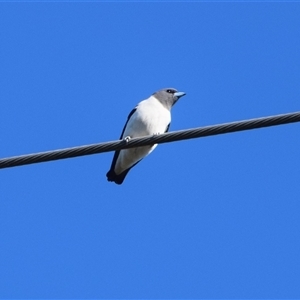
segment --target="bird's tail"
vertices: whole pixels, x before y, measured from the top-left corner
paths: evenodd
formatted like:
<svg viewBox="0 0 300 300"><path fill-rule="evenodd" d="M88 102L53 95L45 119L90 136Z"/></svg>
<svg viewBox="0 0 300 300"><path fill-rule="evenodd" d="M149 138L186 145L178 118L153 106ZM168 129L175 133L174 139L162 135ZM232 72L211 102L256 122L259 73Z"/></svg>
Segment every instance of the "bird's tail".
<svg viewBox="0 0 300 300"><path fill-rule="evenodd" d="M108 171L106 175L107 176L107 180L111 182L115 182L117 184L121 185L123 182L126 176L130 169L125 170L125 171L120 174L117 175L114 170L113 171L112 169Z"/></svg>

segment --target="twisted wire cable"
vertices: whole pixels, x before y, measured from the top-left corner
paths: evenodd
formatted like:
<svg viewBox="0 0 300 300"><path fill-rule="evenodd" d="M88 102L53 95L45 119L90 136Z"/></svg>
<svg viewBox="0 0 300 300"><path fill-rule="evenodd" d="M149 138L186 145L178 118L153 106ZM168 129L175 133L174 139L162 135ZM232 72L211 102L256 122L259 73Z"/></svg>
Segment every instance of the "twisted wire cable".
<svg viewBox="0 0 300 300"><path fill-rule="evenodd" d="M0 159L0 169L30 164L50 161L75 157L94 154L141 146L165 143L203 137L240 131L260 128L291 123L298 122L300 121L300 112L293 112L295 113L290 113L246 120L215 125L177 131L162 134L158 135L133 138L128 141L122 140L100 143L63 149L24 155Z"/></svg>

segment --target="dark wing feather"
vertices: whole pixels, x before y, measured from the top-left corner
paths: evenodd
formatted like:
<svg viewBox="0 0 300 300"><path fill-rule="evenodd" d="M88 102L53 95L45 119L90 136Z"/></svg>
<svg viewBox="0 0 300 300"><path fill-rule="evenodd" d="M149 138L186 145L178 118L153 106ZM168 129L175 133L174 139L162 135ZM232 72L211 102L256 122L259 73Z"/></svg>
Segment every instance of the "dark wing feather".
<svg viewBox="0 0 300 300"><path fill-rule="evenodd" d="M133 166L125 171L118 175L114 172L115 165L119 155L120 151L121 150L116 150L118 151L115 151L110 169L106 174L108 182L109 181L113 181L118 184L121 184L125 178L128 172ZM125 131L125 129L131 117L135 112L137 108L134 108L129 114L126 122L123 129L121 134L120 139L121 140Z"/></svg>
<svg viewBox="0 0 300 300"><path fill-rule="evenodd" d="M170 123L169 123L165 131L165 133L169 131L170 125Z"/></svg>
<svg viewBox="0 0 300 300"><path fill-rule="evenodd" d="M126 127L128 123L128 122L133 114L134 114L137 109L137 107L135 107L129 114L126 122L123 129L121 134L120 139L121 140L124 133Z"/></svg>

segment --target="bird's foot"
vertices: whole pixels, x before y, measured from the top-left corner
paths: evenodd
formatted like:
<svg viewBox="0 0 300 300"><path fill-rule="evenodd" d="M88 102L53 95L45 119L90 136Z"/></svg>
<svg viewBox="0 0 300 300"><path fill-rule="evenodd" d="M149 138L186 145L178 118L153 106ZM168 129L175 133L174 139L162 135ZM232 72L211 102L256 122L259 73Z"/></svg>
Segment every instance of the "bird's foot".
<svg viewBox="0 0 300 300"><path fill-rule="evenodd" d="M131 138L130 136L126 136L123 140L127 143L128 143Z"/></svg>
<svg viewBox="0 0 300 300"><path fill-rule="evenodd" d="M160 132L157 132L153 134L153 136L157 136L160 135Z"/></svg>

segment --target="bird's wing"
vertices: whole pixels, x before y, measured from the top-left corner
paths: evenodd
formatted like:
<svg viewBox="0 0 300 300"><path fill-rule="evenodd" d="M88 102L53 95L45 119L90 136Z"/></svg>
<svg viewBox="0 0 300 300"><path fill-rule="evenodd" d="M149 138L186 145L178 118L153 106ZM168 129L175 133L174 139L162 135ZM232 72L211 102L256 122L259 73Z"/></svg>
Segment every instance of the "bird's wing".
<svg viewBox="0 0 300 300"><path fill-rule="evenodd" d="M129 114L126 122L122 131L120 138L120 141L123 137L123 135L125 131L127 125L130 119L135 112L136 112L137 108L136 106Z"/></svg>
<svg viewBox="0 0 300 300"><path fill-rule="evenodd" d="M136 111L137 107L135 107L129 114L126 122L122 131L120 138L120 141L123 137L123 135L125 131L127 125L129 121L132 116ZM116 150L118 151L115 151L112 162L110 170L108 173L114 170L116 162L118 158L119 154L121 150Z"/></svg>
<svg viewBox="0 0 300 300"><path fill-rule="evenodd" d="M169 123L166 128L165 133L169 131L170 125L170 123Z"/></svg>

